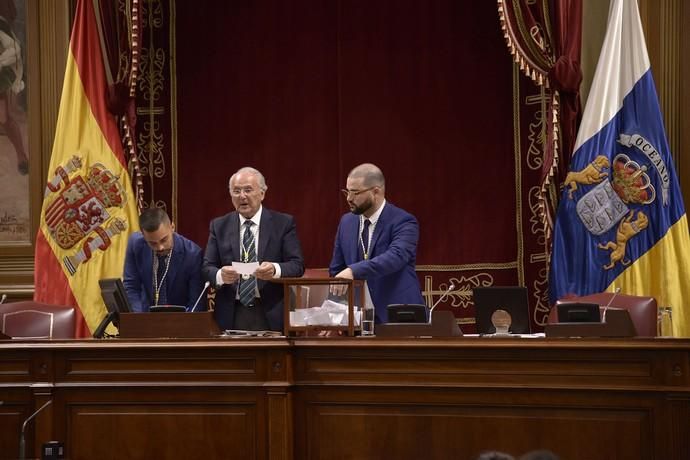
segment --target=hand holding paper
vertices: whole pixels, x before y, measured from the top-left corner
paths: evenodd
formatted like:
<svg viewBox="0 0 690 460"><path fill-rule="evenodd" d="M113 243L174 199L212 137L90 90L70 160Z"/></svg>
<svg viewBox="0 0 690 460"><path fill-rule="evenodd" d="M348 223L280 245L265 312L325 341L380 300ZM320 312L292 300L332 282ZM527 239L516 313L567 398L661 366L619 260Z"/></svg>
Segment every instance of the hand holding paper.
<svg viewBox="0 0 690 460"><path fill-rule="evenodd" d="M259 267L259 262L252 262L246 263L233 261L232 264L233 269L240 275L254 275L254 273Z"/></svg>

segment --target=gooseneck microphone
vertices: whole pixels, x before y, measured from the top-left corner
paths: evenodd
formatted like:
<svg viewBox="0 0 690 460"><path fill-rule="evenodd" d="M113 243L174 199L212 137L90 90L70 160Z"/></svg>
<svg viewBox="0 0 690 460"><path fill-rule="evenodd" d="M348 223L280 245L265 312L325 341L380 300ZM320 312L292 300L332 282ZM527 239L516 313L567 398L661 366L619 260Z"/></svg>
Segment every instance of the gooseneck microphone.
<svg viewBox="0 0 690 460"><path fill-rule="evenodd" d="M604 307L602 315L602 322L605 322L606 318L606 313L608 309L617 295L618 295L621 289L618 286L609 301Z"/></svg>
<svg viewBox="0 0 690 460"><path fill-rule="evenodd" d="M210 281L206 281L202 290L193 307L190 311L190 312L194 312L202 297L210 285Z"/></svg>
<svg viewBox="0 0 690 460"><path fill-rule="evenodd" d="M49 400L33 413L23 422L20 433L19 448L19 460L25 460L25 432L27 424L42 411L49 405L52 403L52 400Z"/></svg>
<svg viewBox="0 0 690 460"><path fill-rule="evenodd" d="M2 294L2 296L0 300L0 304L3 304L7 298L7 294Z"/></svg>
<svg viewBox="0 0 690 460"><path fill-rule="evenodd" d="M456 286L452 283L451 283L447 290L443 293L441 297L434 303L430 309L428 322L430 325L432 316L433 311L436 307L439 304L445 299Z"/></svg>

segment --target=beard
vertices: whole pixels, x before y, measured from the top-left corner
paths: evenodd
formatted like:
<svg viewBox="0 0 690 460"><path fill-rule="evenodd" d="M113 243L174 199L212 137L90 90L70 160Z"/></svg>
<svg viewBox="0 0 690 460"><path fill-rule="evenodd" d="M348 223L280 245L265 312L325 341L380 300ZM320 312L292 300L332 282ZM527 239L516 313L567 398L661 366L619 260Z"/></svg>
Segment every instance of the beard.
<svg viewBox="0 0 690 460"><path fill-rule="evenodd" d="M360 215L371 209L373 206L373 200L370 198L363 202L359 205L355 205L354 202L349 202L350 209L352 213L356 215Z"/></svg>

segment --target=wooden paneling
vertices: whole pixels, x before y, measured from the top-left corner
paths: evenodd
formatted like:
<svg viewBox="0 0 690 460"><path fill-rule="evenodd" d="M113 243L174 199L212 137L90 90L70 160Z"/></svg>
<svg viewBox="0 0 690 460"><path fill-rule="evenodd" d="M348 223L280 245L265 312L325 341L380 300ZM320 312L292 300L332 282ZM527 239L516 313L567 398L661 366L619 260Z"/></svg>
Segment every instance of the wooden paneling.
<svg viewBox="0 0 690 460"><path fill-rule="evenodd" d="M518 455L535 448L549 448L568 460L603 458L686 460L689 444L686 434L690 431L690 339L585 340L541 339L464 339L388 339L384 338L190 340L101 340L0 342L0 455L0 459L16 458L20 423L47 400L53 403L30 424L27 434L28 456L36 455L42 442L52 439L64 441L70 459L177 458L328 459L447 459L473 460L482 450L495 449Z"/></svg>
<svg viewBox="0 0 690 460"><path fill-rule="evenodd" d="M214 389L181 391L172 389L133 388L104 391L96 389L84 390L71 390L64 395L64 419L70 421L67 429L61 437L70 447L69 451L71 459L176 458L229 458L252 459L266 457L262 453L266 442L265 437L258 433L260 427L258 401L262 396L254 391L229 391Z"/></svg>
<svg viewBox="0 0 690 460"><path fill-rule="evenodd" d="M14 459L18 458L19 450L19 434L23 422L33 411L33 396L30 390L26 388L8 388L0 387L0 400L2 403L0 406L0 458L5 459ZM26 433L28 440L33 440L35 435L31 426Z"/></svg>
<svg viewBox="0 0 690 460"><path fill-rule="evenodd" d="M652 458L654 454L654 440L640 437L639 433L650 433L653 407L640 407L634 399L605 395L596 402L587 394L577 394L562 398L547 394L535 396L529 392L511 391L434 391L420 392L411 399L406 392L361 390L357 395L335 391L329 393L333 398L324 402L322 394L315 398L305 393L306 419L296 419L296 426L306 426L304 453L297 451L297 458L318 459L322 458L475 459L482 451L497 450L519 454L540 446L563 454L564 458Z"/></svg>

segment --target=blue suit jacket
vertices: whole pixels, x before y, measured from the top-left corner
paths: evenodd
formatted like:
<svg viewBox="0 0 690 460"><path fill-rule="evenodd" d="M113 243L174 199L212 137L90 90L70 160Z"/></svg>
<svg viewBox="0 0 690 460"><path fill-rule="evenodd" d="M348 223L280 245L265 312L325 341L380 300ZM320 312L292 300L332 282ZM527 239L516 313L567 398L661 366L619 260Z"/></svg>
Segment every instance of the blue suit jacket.
<svg viewBox="0 0 690 460"><path fill-rule="evenodd" d="M201 270L203 258L201 248L193 242L173 232L174 242L170 265L165 284L167 303L173 305L184 305L190 310L203 290L203 282L201 276ZM124 278L123 282L133 311L146 312L153 303L153 252L140 232L135 232L129 237L124 268ZM206 302L202 297L195 311L201 311L206 309Z"/></svg>
<svg viewBox="0 0 690 460"><path fill-rule="evenodd" d="M387 305L401 303L424 304L417 276L415 272L416 251L419 234L419 224L414 216L388 202L387 201L374 228L370 247L371 257L367 260L362 260L359 251L359 216L351 213L346 214L342 217L337 231L332 259L329 269L331 276L335 276L339 272L348 267L353 271L354 278L366 280L376 311L376 322L387 322Z"/></svg>
<svg viewBox="0 0 690 460"><path fill-rule="evenodd" d="M304 272L304 260L293 217L287 214L271 211L263 207L259 229L259 244L257 258L260 263L264 261L279 263L281 270L281 277L300 277ZM240 221L238 212L234 211L211 221L209 239L206 247L203 268L203 277L216 287L216 273L223 266L241 261L240 244ZM283 331L283 284L257 280L257 285L271 330ZM237 283L218 286L214 311L215 318L221 329L233 329Z"/></svg>

